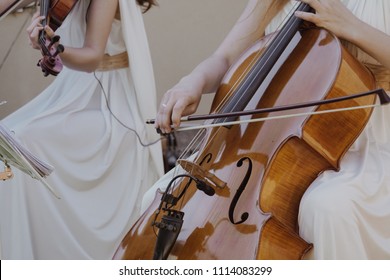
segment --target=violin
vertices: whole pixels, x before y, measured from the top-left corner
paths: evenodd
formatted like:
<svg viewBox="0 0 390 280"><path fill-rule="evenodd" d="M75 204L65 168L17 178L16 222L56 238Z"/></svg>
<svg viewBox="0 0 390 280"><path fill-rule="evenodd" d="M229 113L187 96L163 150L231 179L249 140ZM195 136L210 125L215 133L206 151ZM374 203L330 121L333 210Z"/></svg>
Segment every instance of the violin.
<svg viewBox="0 0 390 280"><path fill-rule="evenodd" d="M38 38L39 44L41 48L42 58L39 60L37 65L41 68L44 75L45 76L51 75L56 76L60 73L63 67L61 59L58 55L64 51L64 46L61 44L59 44L60 36L56 35L49 39L44 31L41 31ZM49 25L54 31L61 25L67 16L73 8L77 2L77 0L40 0L40 15L46 17L42 22L43 26Z"/></svg>
<svg viewBox="0 0 390 280"><path fill-rule="evenodd" d="M226 74L216 93L210 113L220 115L211 124L219 126L201 129L200 138L195 154L186 159L179 159L178 163L183 171L173 177L164 191L158 191L153 202L125 236L115 252L113 259L302 259L313 246L299 236L298 225L298 211L302 196L319 174L327 170L339 171L341 159L363 130L372 113L372 106L376 101L376 95L364 94L356 98L342 99L339 103L327 102L313 106L294 107L297 116L276 121L272 119L281 116L282 111L256 110L264 108L281 108L291 104L310 104L315 101L326 101L341 98L363 92L371 92L376 89L376 82L371 72L344 48L336 36L324 29L306 25L298 18L291 16L281 30L262 38L239 58ZM306 114L345 108L364 106L368 108L327 114ZM256 118L271 119L260 122L250 122L233 125L236 120L250 120ZM301 2L295 10L301 11L311 11L310 6ZM230 113L254 110L255 114L238 116Z"/></svg>

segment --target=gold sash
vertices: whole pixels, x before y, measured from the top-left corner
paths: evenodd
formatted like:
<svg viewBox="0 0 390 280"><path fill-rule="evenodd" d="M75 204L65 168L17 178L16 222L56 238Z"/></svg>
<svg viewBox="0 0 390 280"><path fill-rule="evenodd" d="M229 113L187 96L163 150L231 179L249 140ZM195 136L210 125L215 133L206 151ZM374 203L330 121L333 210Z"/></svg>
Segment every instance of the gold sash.
<svg viewBox="0 0 390 280"><path fill-rule="evenodd" d="M107 71L117 69L125 68L129 67L128 55L127 52L125 52L112 56L105 54L102 60L96 70L97 71Z"/></svg>

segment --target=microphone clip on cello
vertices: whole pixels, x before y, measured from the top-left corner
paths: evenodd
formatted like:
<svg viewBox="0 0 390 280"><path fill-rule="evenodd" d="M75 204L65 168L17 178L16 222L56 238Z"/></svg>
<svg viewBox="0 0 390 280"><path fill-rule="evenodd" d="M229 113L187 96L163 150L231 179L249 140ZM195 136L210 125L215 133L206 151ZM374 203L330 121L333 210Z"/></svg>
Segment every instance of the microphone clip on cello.
<svg viewBox="0 0 390 280"><path fill-rule="evenodd" d="M168 185L166 190L164 194L161 198L161 202L158 208L155 212L155 217L152 223L152 227L158 228L158 232L154 250L153 259L156 260L163 260L167 258L171 250L174 245L179 234L181 230L183 222L184 212L179 211L171 209L172 207L176 205L180 198L180 196L176 197L169 193L168 193L171 186L175 180L175 177ZM157 222L157 218L161 211L168 212L161 218L160 222Z"/></svg>
<svg viewBox="0 0 390 280"><path fill-rule="evenodd" d="M172 209L184 195L190 185L190 181L195 181L197 189L212 197L215 193L215 189L203 180L189 174L182 174L173 178L168 185L161 199L161 202L158 208L155 212L155 217L152 226L158 228L158 232L154 250L153 259L156 260L162 260L167 259L174 245L181 230L183 223L184 212ZM169 193L171 187L175 180L182 177L188 177L190 180L184 189L177 197ZM157 218L162 210L166 213L158 223Z"/></svg>

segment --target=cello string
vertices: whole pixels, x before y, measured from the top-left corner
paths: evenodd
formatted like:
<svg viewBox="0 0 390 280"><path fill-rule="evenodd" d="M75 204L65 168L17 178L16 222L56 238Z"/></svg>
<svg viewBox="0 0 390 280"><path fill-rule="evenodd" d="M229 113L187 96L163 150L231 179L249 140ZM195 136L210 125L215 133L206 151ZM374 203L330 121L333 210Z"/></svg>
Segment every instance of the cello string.
<svg viewBox="0 0 390 280"><path fill-rule="evenodd" d="M218 110L223 106L229 101L229 97L231 96L233 91L239 92L240 91L244 91L248 88L250 88L254 81L257 77L263 71L265 66L276 50L281 44L276 45L274 49L269 49L270 45L273 43L275 38L280 35L268 37L265 42L264 47L259 51L256 54L252 60L237 80L232 86L224 99L217 108ZM298 2L293 4L293 6L283 20L278 26L275 32L279 32L282 28L286 28L285 36L279 37L283 42L286 37L286 35L290 32L292 27L286 25L287 21L292 17L294 12L297 10L299 5L302 5ZM263 57L265 52L270 52L268 57L257 71L257 75L253 78L249 84L247 82L249 79L249 73L255 71L253 65L259 62L259 59ZM292 23L300 22L300 19L296 18L292 18ZM241 96L238 101L237 104L242 100L243 96Z"/></svg>
<svg viewBox="0 0 390 280"><path fill-rule="evenodd" d="M217 111L229 102L230 98L234 91L237 92L244 89L247 85L249 78L247 74L253 71L254 65L259 62L259 58L262 57L266 49L268 49L273 41L273 36L266 39L264 48L256 53L254 57L244 71L240 75L231 88L217 107ZM205 138L205 130L202 128L208 128L207 127L200 127L201 130L186 148L183 152L179 157L179 159L182 159L184 155L188 154L191 149L195 151L199 150L200 145L204 142ZM289 18L291 18L292 14L297 8L296 8L299 3L295 3L289 13L279 25L276 31L280 30L282 25L284 27ZM174 186L167 191L173 192L176 189L176 185L179 184L176 180L173 184ZM175 178L178 172L180 172L178 168L175 168L172 178ZM211 136L210 141L211 143L215 138L218 133L213 133ZM259 73L265 68L264 63L260 68ZM287 26L287 33L291 30L292 26ZM275 53L275 49L270 50L266 50L271 52L271 54ZM293 21L294 23L300 19L294 18ZM286 33L282 36L282 40L287 36ZM249 86L253 83L253 79L249 84ZM195 156L195 152L191 155ZM269 58L265 61L268 62ZM242 96L238 99L241 100ZM219 125L217 132L220 128ZM198 128L192 128L193 130ZM179 189L179 193L181 192Z"/></svg>
<svg viewBox="0 0 390 280"><path fill-rule="evenodd" d="M216 108L216 110L219 110L229 101L229 97L232 95L233 91L237 91L241 90L244 86L245 84L244 79L247 78L248 80L248 75L245 75L252 69L253 71L253 65L256 64L266 50L271 44L274 38L275 37L268 37L265 41L264 47L255 54L255 55L246 67L244 71L242 71L242 72L235 82L231 87L231 88L226 94L222 101ZM296 2L290 10L289 12L278 26L275 32L279 31L284 27L288 20L293 14L297 9L300 3ZM300 20L298 19L294 19L295 21Z"/></svg>
<svg viewBox="0 0 390 280"><path fill-rule="evenodd" d="M253 70L255 64L258 63L259 59L263 54L263 51L258 51L245 70L235 82L223 99L223 100L217 107L216 111L226 104L230 99L229 97L231 96L233 91L240 92L238 91L242 90L247 86L248 88L252 83L248 86L244 79L248 80L249 78L247 74L251 69ZM300 4L296 2L290 10L288 14L279 25L276 30L278 31L287 24L286 23L291 17ZM271 44L274 38L268 38L265 43L265 48L268 48ZM187 152L194 147L191 143L184 152ZM287 26L287 32L291 30L292 26ZM271 55L275 53L275 49L271 49ZM293 22L300 20L293 17ZM262 65L259 72L264 69L264 65ZM283 33L282 40L287 36ZM212 141L214 136L212 134L211 141ZM265 61L265 62L269 62L269 58ZM204 128L208 128L207 124ZM241 96L239 102L242 98Z"/></svg>
<svg viewBox="0 0 390 280"><path fill-rule="evenodd" d="M243 89L244 89L247 84L246 82L251 78L246 76L247 72L254 71L252 66L258 63L258 59L263 55L263 51L256 52L255 58L251 61L250 65L246 69L246 71L241 74L240 78L236 81L234 85L230 90L225 96L222 101L217 108L220 108L230 101L230 97L234 91L238 92ZM185 190L189 185L192 181L186 181L188 182L181 181L180 187L176 188L176 181L174 176L169 185L175 185L173 188L170 188L166 191L174 193L172 192L177 189L179 194L183 193L183 196L186 196L186 192ZM287 32L292 30L292 26L288 26L285 33L280 37L282 40L285 39L289 32ZM264 64L260 65L260 70L256 70L255 77L257 77L264 68ZM269 40L265 43L266 49L269 49L272 41L270 37ZM194 147L197 141L193 141L188 145L186 150L188 151L190 147ZM214 142L213 141L217 135L217 133L213 133L211 136L210 142ZM276 52L277 46L275 49L269 50L272 54ZM180 205L184 204L185 199L180 199ZM198 133L196 138L199 139L201 138L201 133ZM266 62L269 62L270 56L266 57ZM297 18L293 18L292 21L293 23L297 21ZM218 132L222 125L218 125L217 132ZM175 168L174 173L178 172L178 169ZM249 84L252 85L253 81L252 79ZM234 89L238 84L238 90ZM180 189L182 185L184 193ZM239 99L240 101L243 97L241 95ZM199 129L206 128L204 127L199 127ZM279 40L278 44L281 44ZM201 141L202 144L205 141ZM182 153L181 157L184 155ZM247 70L250 69L250 71ZM241 81L244 80L244 82Z"/></svg>
<svg viewBox="0 0 390 280"><path fill-rule="evenodd" d="M266 59L259 69L257 71L254 78L250 81L245 90L246 83L245 82L240 84L239 87L238 91L242 89L244 89L244 91L252 86L253 83L260 74L264 69L265 65L269 62L271 57L275 54L276 50L281 44L282 43L277 44L274 49L269 49L270 45L275 41L270 39L266 45L265 49L266 51L270 51L270 54L266 57L260 53L259 52L258 58L263 57L267 58ZM293 24L301 20L295 17L292 17L293 13L292 11L296 11L299 7L295 7L298 5L302 5L298 2L296 3L295 3L289 14L284 18L285 23L288 19L292 18L292 21L292 24L288 26L289 25L285 25L284 24L282 28L286 28L286 32L282 35L280 42L284 41L287 35L291 32ZM249 80L248 74L244 79ZM242 95L239 99L238 101L245 97ZM253 68L250 70L255 71ZM278 33L277 37L280 36ZM302 4L303 5L308 5L306 4ZM235 103L238 104L239 102ZM279 25L280 26L283 24Z"/></svg>
<svg viewBox="0 0 390 280"><path fill-rule="evenodd" d="M244 71L240 75L240 76L231 87L231 88L225 95L224 99L219 104L216 109L217 111L229 102L230 98L233 94L234 91L237 92L244 89L250 87L253 82L253 80L247 85L249 78L247 74L253 71L254 65L259 62L259 60L263 55L266 50L271 52L271 55L269 55L265 62L260 68L259 73L265 68L264 64L269 61L269 57L275 52L277 48L280 44L276 45L275 49L267 50L273 41L274 37L270 37L265 40L264 48L257 52ZM288 14L279 25L276 30L279 31L285 26L287 21L291 18L293 14L297 9L300 3L296 2L290 10ZM180 160L183 155L188 153L191 149L198 150L199 146L203 141L199 141L196 149L194 149L196 142L192 141L187 147L179 158ZM281 41L284 39L292 28L291 26L287 26L286 33L282 34ZM210 142L214 141L220 126L219 124L217 132L211 135ZM201 129L210 127L206 125L203 127L195 127L191 130ZM196 139L198 140L202 137L202 133L198 133ZM293 18L293 23L300 20L296 18ZM239 101L244 97L240 96ZM182 130L176 130L179 131L184 131ZM190 130L189 128L185 130Z"/></svg>
<svg viewBox="0 0 390 280"><path fill-rule="evenodd" d="M253 66L263 54L263 52L259 51L258 51L245 70L235 82L230 89L223 99L223 100L217 107L216 112L219 109L228 102L228 100L231 94L235 89L238 83L238 90L237 88L236 91L238 91L242 89L245 85L245 83L243 83L239 84L243 79L243 77L249 79L246 75L248 69L253 69ZM284 18L282 22L278 25L277 30L278 31L283 27L284 27L286 23L297 9L300 4L299 2L295 3L294 3L288 14ZM266 47L267 49L272 42L274 38L267 38L265 45L265 49ZM296 18L292 18L294 22L301 20L297 18ZM291 30L291 26L288 26L288 27L287 31ZM271 50L271 54L272 54L276 51L275 50ZM262 72L260 71L264 68L261 68L259 72ZM285 38L286 34L283 38L281 39ZM265 61L269 61L269 59Z"/></svg>
<svg viewBox="0 0 390 280"><path fill-rule="evenodd" d="M201 129L196 135L186 147L179 157L176 162L176 166L180 165L178 162L178 160L183 159L184 159L186 155L190 155L185 158L189 159L193 160L200 148L201 144L202 144L205 137L204 138L205 129ZM186 173L190 173L192 172L188 172L181 168L174 168L173 175L172 173L171 179L175 178L180 174ZM172 194L174 190L178 189L178 192L180 193L183 191L175 186L179 185L183 181L179 181L179 182L175 180L171 189L170 190ZM184 203L182 199L181 204Z"/></svg>

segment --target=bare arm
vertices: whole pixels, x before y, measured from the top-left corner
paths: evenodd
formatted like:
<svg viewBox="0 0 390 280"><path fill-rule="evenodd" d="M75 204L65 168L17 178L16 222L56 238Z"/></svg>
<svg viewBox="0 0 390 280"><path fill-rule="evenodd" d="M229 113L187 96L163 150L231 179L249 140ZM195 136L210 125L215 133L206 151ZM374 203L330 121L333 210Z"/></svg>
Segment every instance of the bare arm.
<svg viewBox="0 0 390 280"><path fill-rule="evenodd" d="M118 0L93 0L91 3L88 14L86 35L84 45L82 48L65 48L65 52L61 55L64 65L70 68L89 72L95 70L103 56L106 46L107 41L118 4Z"/></svg>
<svg viewBox="0 0 390 280"><path fill-rule="evenodd" d="M94 71L103 57L107 41L118 4L118 0L92 0L89 9L87 17L87 29L83 47L79 48L76 48L65 46L65 51L60 54L63 64L70 68L81 71L90 72ZM31 45L37 49L41 48L37 45L39 31L43 28L40 24L43 18L36 15L33 19L31 24L27 31L29 35ZM50 38L55 33L48 27L44 28Z"/></svg>

